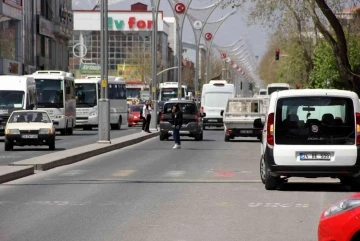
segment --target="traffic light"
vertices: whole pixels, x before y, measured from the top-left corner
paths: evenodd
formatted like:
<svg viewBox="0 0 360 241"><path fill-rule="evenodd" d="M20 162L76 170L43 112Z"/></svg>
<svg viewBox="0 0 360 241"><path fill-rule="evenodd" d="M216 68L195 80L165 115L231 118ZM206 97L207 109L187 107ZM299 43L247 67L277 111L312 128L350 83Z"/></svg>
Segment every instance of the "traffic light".
<svg viewBox="0 0 360 241"><path fill-rule="evenodd" d="M240 83L240 89L242 90L243 87L242 86L243 82L242 84L242 80Z"/></svg>
<svg viewBox="0 0 360 241"><path fill-rule="evenodd" d="M252 83L249 83L249 90L252 90Z"/></svg>
<svg viewBox="0 0 360 241"><path fill-rule="evenodd" d="M280 49L276 49L275 54L275 60L279 60L280 56Z"/></svg>

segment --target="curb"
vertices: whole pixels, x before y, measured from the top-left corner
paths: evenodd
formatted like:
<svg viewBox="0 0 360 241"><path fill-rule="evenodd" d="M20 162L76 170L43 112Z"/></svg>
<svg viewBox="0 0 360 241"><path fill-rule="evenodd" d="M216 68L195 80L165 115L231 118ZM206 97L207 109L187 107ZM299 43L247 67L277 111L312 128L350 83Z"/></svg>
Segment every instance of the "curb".
<svg viewBox="0 0 360 241"><path fill-rule="evenodd" d="M19 165L18 167L12 166L0 166L0 184L3 183L9 182L23 177L29 176L34 174L34 167L30 166L20 167Z"/></svg>
<svg viewBox="0 0 360 241"><path fill-rule="evenodd" d="M122 137L111 141L115 144L93 144L84 146L77 148L62 151L54 154L50 154L38 157L27 159L9 164L9 166L31 166L32 169L44 171L55 168L61 166L71 164L99 155L119 149L139 143L146 140L150 139L159 135L159 131L154 133L146 134L138 135L140 134L133 134L128 136Z"/></svg>

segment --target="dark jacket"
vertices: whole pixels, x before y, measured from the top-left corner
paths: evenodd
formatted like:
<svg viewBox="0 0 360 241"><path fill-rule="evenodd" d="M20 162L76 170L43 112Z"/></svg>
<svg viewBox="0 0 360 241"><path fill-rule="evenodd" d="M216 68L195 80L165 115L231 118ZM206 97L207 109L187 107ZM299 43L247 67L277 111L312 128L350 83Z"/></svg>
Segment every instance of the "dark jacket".
<svg viewBox="0 0 360 241"><path fill-rule="evenodd" d="M172 117L173 125L181 127L183 123L183 115L182 111L177 111L179 112L172 113Z"/></svg>

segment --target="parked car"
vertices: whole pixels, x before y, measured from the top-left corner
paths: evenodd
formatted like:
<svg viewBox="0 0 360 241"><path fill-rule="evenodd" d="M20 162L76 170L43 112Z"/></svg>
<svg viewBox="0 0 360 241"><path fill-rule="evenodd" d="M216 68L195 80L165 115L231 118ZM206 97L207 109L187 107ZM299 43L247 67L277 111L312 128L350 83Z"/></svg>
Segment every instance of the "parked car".
<svg viewBox="0 0 360 241"><path fill-rule="evenodd" d="M318 226L318 241L356 241L360 240L360 193L357 193L333 205L323 212L320 218Z"/></svg>
<svg viewBox="0 0 360 241"><path fill-rule="evenodd" d="M324 177L339 178L342 183L358 189L360 185L360 150L360 124L359 99L356 93L350 91L322 89L301 89L297 90L286 90L274 92L270 98L270 103L265 124L263 125L261 119L255 119L254 127L264 128L262 139L260 166L260 176L267 190L277 189L278 184L292 177L305 177L309 178Z"/></svg>
<svg viewBox="0 0 360 241"><path fill-rule="evenodd" d="M41 146L45 145L49 146L49 150L55 150L55 129L54 125L59 124L55 121L51 121L50 117L46 111L36 110L22 110L20 111L14 111L11 115L6 125L5 132L5 151L11 151L14 146Z"/></svg>
<svg viewBox="0 0 360 241"><path fill-rule="evenodd" d="M179 105L183 113L183 124L180 130L180 135L185 136L194 137L196 141L203 140L203 126L202 117L207 115L204 113L200 113L194 101L186 100L176 100L165 102L163 109L161 113L160 122L160 140L162 141L167 139L170 137L173 130L172 114L172 109L175 104Z"/></svg>
<svg viewBox="0 0 360 241"><path fill-rule="evenodd" d="M133 105L129 107L128 123L128 127L132 127L134 125L142 124L143 120L141 119L140 118L140 114L143 109L144 105Z"/></svg>

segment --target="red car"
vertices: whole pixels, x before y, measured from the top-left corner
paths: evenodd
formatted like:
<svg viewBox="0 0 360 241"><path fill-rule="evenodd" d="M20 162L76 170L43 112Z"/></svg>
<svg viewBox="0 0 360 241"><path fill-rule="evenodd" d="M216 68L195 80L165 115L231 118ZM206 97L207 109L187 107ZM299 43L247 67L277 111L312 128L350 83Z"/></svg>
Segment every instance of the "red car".
<svg viewBox="0 0 360 241"><path fill-rule="evenodd" d="M140 119L140 113L142 110L144 105L131 105L129 108L128 123L128 127L132 127L134 125L142 124L143 120Z"/></svg>
<svg viewBox="0 0 360 241"><path fill-rule="evenodd" d="M318 228L318 241L360 241L360 193L359 193L352 196L337 203L329 208L321 215Z"/></svg>

